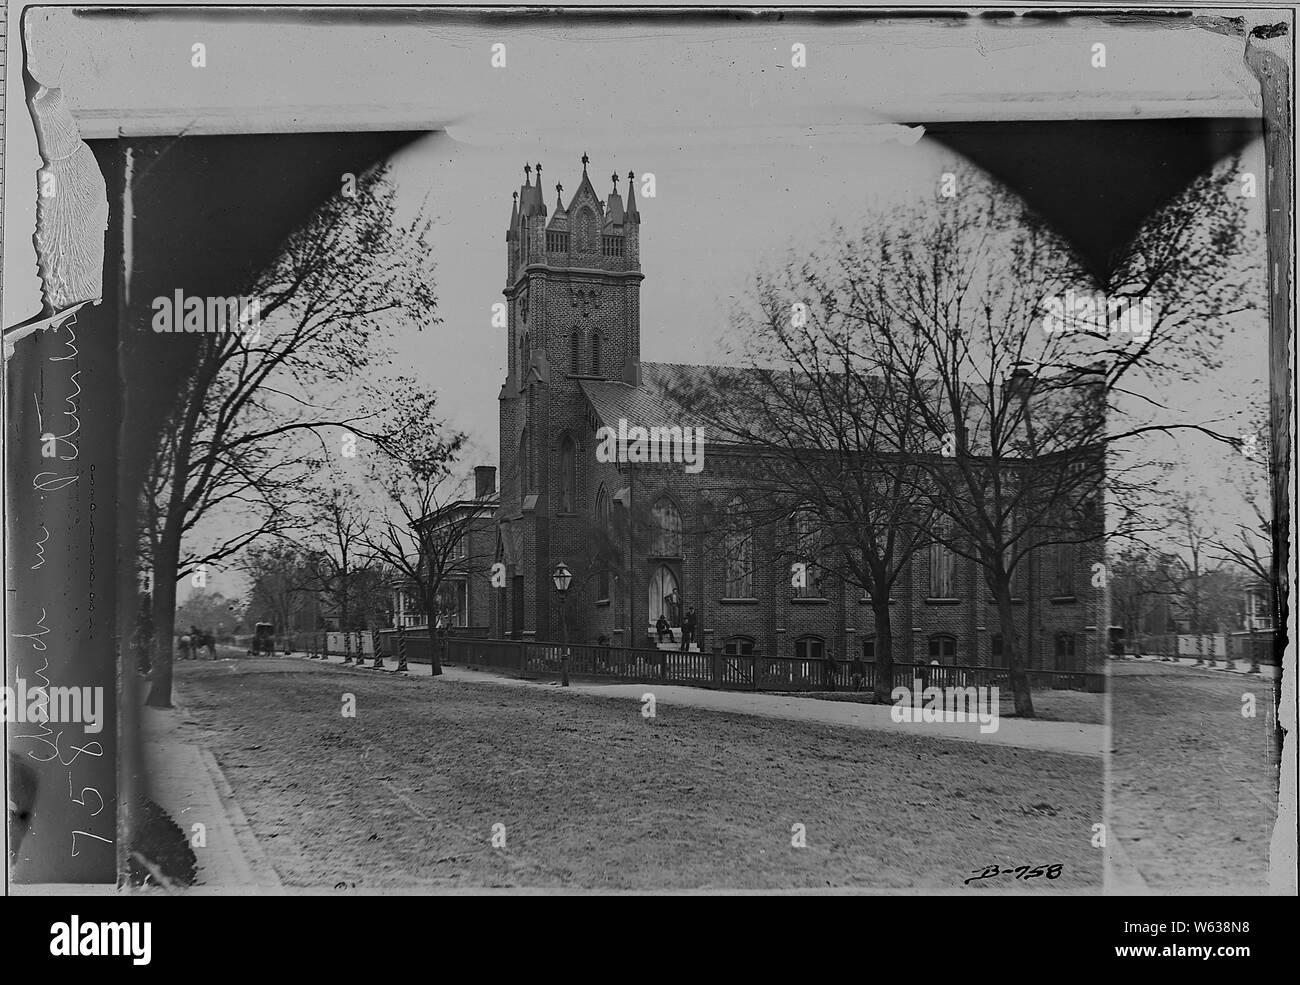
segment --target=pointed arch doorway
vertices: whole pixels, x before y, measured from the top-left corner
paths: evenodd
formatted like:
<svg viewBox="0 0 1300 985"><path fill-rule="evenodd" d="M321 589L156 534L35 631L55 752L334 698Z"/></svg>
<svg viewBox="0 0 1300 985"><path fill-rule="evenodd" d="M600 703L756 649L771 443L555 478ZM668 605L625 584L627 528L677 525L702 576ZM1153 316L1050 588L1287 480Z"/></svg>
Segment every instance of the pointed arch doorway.
<svg viewBox="0 0 1300 985"><path fill-rule="evenodd" d="M676 628L681 626L682 609L679 579L670 565L661 563L654 570L649 581L648 592L648 603L649 623L653 628L661 614L666 618L670 626Z"/></svg>

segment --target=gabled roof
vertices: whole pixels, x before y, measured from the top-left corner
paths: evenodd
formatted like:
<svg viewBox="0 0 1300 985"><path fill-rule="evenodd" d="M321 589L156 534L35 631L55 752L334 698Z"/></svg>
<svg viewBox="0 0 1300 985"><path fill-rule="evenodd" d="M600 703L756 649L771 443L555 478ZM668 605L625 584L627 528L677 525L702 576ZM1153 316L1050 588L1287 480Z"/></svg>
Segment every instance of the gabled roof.
<svg viewBox="0 0 1300 985"><path fill-rule="evenodd" d="M621 418L630 426L699 426L700 412L691 410L692 394L745 393L771 393L770 386L795 387L808 378L784 370L644 362L640 364L642 382L640 386L616 381L581 380L579 385L598 423L617 429ZM1034 380L1029 402L1032 426L1048 430L1078 419L1085 396L1078 377L1069 373ZM741 444L736 435L757 434L773 426L760 409L742 400L709 408L709 415L716 425L719 415L733 415L720 421L732 434L705 434L711 445ZM989 422L985 408L972 390L967 406L968 449L975 455L989 455ZM1026 437L1023 420L1002 446L1002 458L1017 458L1015 438ZM778 383L765 382L771 373L782 380Z"/></svg>

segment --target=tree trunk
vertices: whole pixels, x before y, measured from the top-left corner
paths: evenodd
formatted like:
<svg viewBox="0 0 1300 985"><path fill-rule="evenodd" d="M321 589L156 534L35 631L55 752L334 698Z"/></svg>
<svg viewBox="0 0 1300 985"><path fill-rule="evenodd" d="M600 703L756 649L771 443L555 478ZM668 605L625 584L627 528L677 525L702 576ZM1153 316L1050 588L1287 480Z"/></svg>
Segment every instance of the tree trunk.
<svg viewBox="0 0 1300 985"><path fill-rule="evenodd" d="M150 692L145 704L151 707L173 708L171 697L173 673L177 572L179 564L179 536L165 531L154 559L153 618L157 643L155 650Z"/></svg>
<svg viewBox="0 0 1300 985"><path fill-rule="evenodd" d="M1025 656L1020 645L1015 626L1014 611L1011 601L1010 577L1004 579L990 578L990 586L996 603L1003 642L1003 651L1006 656L1014 702L1015 715L1022 718L1034 717L1031 689L1025 666Z"/></svg>
<svg viewBox="0 0 1300 985"><path fill-rule="evenodd" d="M874 692L877 704L892 704L893 677L892 630L891 616L887 590L882 599L873 598L872 602L875 630L875 679Z"/></svg>
<svg viewBox="0 0 1300 985"><path fill-rule="evenodd" d="M435 612L434 605L435 599L433 593L426 593L424 600L427 632L430 643L431 670L433 676L442 676L442 669L438 649L438 644L435 626Z"/></svg>

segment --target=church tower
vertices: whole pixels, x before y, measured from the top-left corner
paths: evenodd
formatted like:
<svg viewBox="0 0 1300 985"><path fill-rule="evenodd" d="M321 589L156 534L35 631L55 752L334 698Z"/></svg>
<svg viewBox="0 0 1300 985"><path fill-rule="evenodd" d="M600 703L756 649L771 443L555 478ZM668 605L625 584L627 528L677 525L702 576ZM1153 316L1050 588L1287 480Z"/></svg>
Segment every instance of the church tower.
<svg viewBox="0 0 1300 985"><path fill-rule="evenodd" d="M611 175L611 191L602 202L588 175L589 158L584 153L579 186L565 206L562 184L555 184L555 212L548 217L540 164L524 166L525 182L515 194L506 237L507 377L500 394L501 507L498 516L501 544L498 560L505 564L509 585L498 597L495 629L528 638L551 639L553 618L550 582L553 537L577 530L579 518L591 514L590 490L579 481L561 485L561 456L594 457L586 429L585 399L579 386L583 380L620 381L636 387L640 381L639 294L642 277L639 259L639 217L631 171L625 201L618 196L618 174Z"/></svg>

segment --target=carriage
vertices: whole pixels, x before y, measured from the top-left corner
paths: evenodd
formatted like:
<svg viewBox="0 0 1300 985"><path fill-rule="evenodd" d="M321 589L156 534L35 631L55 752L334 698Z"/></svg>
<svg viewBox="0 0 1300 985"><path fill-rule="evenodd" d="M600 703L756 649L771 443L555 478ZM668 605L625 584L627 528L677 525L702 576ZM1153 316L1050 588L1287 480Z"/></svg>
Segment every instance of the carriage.
<svg viewBox="0 0 1300 985"><path fill-rule="evenodd" d="M266 622L260 622L255 625L255 629L248 653L252 656L263 654L270 656L275 656L274 637L274 625Z"/></svg>

